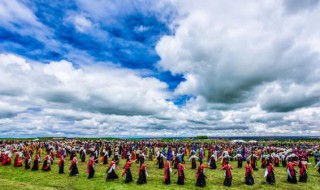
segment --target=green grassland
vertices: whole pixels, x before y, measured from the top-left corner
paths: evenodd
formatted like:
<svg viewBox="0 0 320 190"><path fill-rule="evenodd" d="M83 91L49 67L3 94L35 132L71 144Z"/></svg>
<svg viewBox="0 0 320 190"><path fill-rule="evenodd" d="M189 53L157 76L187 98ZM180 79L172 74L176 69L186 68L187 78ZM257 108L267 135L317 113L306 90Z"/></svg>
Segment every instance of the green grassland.
<svg viewBox="0 0 320 190"><path fill-rule="evenodd" d="M191 164L188 160L185 165L187 169L185 172L187 180L185 186L180 186L176 184L177 176L171 173L171 178L172 184L166 186L163 181L163 169L158 169L154 161L147 161L148 167L147 171L149 175L147 184L142 185L138 185L135 183L138 177L137 172L138 172L139 164L133 164L132 168L132 172L134 180L131 184L124 184L124 177L114 181L105 182L107 165L102 165L100 162L95 168L96 172L94 178L89 180L87 178L86 167L86 163L78 163L80 175L73 177L69 177L68 170L70 162L67 157L65 168L65 174L58 174L57 158L55 161L50 172L25 170L24 167L20 168L15 168L12 166L0 166L0 190L19 189L60 189L113 189L117 190L124 189L144 189L148 190L155 189L167 190L182 189L263 189L304 189L313 190L320 189L320 176L314 167L314 160L310 160L313 165L309 167L309 179L308 183L289 184L286 180L287 177L285 168L281 167L275 168L276 181L276 185L270 185L265 182L264 174L264 170L260 168L260 162L258 163L259 171L255 171L254 175L255 183L253 186L247 186L244 182L244 168L240 169L236 168L236 162L231 162L233 168L233 180L231 188L223 187L224 171L206 169L205 173L207 177L207 186L203 188L199 188L195 186L196 178L195 179L196 170L190 169ZM121 175L125 160L120 161L119 169L116 171L119 176ZM218 167L220 167L221 163L218 163Z"/></svg>

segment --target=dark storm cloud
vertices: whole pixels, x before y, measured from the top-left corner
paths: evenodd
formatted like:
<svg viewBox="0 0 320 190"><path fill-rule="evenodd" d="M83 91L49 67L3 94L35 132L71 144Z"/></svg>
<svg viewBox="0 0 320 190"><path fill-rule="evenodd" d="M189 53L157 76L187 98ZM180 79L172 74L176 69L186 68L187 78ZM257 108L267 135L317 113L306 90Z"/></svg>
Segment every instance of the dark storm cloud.
<svg viewBox="0 0 320 190"><path fill-rule="evenodd" d="M320 0L284 0L284 2L283 2L286 9L289 13L296 13L300 11L306 10L310 10L319 6L319 4Z"/></svg>

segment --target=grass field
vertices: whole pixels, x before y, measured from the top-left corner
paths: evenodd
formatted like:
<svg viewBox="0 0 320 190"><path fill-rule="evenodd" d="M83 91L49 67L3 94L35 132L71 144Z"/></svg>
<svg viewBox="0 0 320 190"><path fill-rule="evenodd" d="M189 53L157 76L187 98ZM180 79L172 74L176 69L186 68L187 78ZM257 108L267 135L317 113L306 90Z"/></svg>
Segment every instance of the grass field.
<svg viewBox="0 0 320 190"><path fill-rule="evenodd" d="M190 170L191 165L189 161L185 165L187 169L185 172L187 180L185 186L180 186L176 184L177 179L177 175L171 174L172 185L165 185L163 182L163 169L158 169L153 161L147 161L149 177L147 179L149 183L142 185L138 185L135 183L138 177L137 173L139 166L138 164L134 164L131 171L132 171L134 182L130 184L123 183L124 177L112 182L107 182L105 181L107 165L98 164L95 168L96 172L94 178L89 180L87 178L86 167L86 163L78 163L80 175L73 177L68 177L69 160L67 157L65 168L65 174L58 174L58 160L55 160L52 166L52 171L49 172L25 170L24 168L15 168L12 166L0 166L0 190L19 189L74 189L113 189L117 190L124 189L144 189L148 190L155 189L167 190L182 189L263 189L290 189L294 190L299 189L304 189L313 190L320 189L320 176L314 168L314 165L309 167L309 179L308 183L289 184L286 180L287 177L285 168L281 167L276 168L276 185L270 185L265 182L264 174L264 170L260 168L260 164L258 162L259 170L254 173L255 184L252 186L245 185L244 180L244 168L240 169L236 169L236 162L230 162L234 168L233 173L233 179L232 186L229 188L223 186L224 172L219 170L212 170L206 169L205 173L207 177L207 186L203 188L197 188L195 185L196 180L195 176L196 170ZM121 160L119 168L116 172L120 177L125 160ZM314 163L313 158L310 162ZM219 162L218 167L222 166Z"/></svg>

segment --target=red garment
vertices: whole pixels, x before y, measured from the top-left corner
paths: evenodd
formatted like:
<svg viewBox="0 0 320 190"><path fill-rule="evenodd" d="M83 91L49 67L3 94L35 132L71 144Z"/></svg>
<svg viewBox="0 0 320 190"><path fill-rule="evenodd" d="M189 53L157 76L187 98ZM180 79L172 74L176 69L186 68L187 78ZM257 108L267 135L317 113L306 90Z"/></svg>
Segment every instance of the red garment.
<svg viewBox="0 0 320 190"><path fill-rule="evenodd" d="M20 156L18 155L17 154L14 160L14 165L15 167L19 167L22 166L22 160Z"/></svg>
<svg viewBox="0 0 320 190"><path fill-rule="evenodd" d="M248 176L248 174L252 174L253 173L253 169L251 165L249 164L248 163L245 167L246 169L245 176Z"/></svg>
<svg viewBox="0 0 320 190"><path fill-rule="evenodd" d="M87 166L86 171L89 175L90 172L90 166L94 164L95 163L94 158L91 157L88 162Z"/></svg>
<svg viewBox="0 0 320 190"><path fill-rule="evenodd" d="M307 170L306 164L301 163L300 172L300 176L303 176L305 171Z"/></svg>
<svg viewBox="0 0 320 190"><path fill-rule="evenodd" d="M116 164L116 162L115 161L111 161L111 163L110 163L107 171L109 171L109 169L114 165L112 164Z"/></svg>
<svg viewBox="0 0 320 190"><path fill-rule="evenodd" d="M294 174L294 167L296 164L292 162L290 162L287 164L287 168L288 168L291 175L292 177Z"/></svg>
<svg viewBox="0 0 320 190"><path fill-rule="evenodd" d="M59 167L62 167L62 165L64 162L64 156L61 156L59 162L58 163Z"/></svg>
<svg viewBox="0 0 320 190"><path fill-rule="evenodd" d="M181 176L182 176L183 172L183 170L186 168L182 165L184 164L179 163L178 166L178 175Z"/></svg>
<svg viewBox="0 0 320 190"><path fill-rule="evenodd" d="M76 164L78 163L76 162L78 162L76 157L73 157L72 162L71 160L71 165Z"/></svg>
<svg viewBox="0 0 320 190"><path fill-rule="evenodd" d="M171 172L169 171L170 169L170 161L167 161L164 166L164 179L166 180L168 177L168 172Z"/></svg>
<svg viewBox="0 0 320 190"><path fill-rule="evenodd" d="M279 163L279 158L277 157L276 156L274 161L276 165L277 164Z"/></svg>
<svg viewBox="0 0 320 190"><path fill-rule="evenodd" d="M6 153L2 161L2 165L11 165L11 159Z"/></svg>
<svg viewBox="0 0 320 190"><path fill-rule="evenodd" d="M122 173L122 176L125 174L128 169L130 169L133 162L130 160L128 161L127 161L125 165L124 170Z"/></svg>
<svg viewBox="0 0 320 190"><path fill-rule="evenodd" d="M273 165L271 163L267 166L268 176L271 176L271 171L275 170L274 169Z"/></svg>
<svg viewBox="0 0 320 190"><path fill-rule="evenodd" d="M134 151L132 151L132 154L131 159L134 160L136 159L136 155Z"/></svg>
<svg viewBox="0 0 320 190"><path fill-rule="evenodd" d="M25 159L25 163L28 164L29 168L30 166L30 160L31 158L29 153L27 153Z"/></svg>
<svg viewBox="0 0 320 190"><path fill-rule="evenodd" d="M146 164L144 162L139 169L138 173L140 176L141 171L145 170L146 166Z"/></svg>
<svg viewBox="0 0 320 190"><path fill-rule="evenodd" d="M221 169L226 171L226 175L229 177L233 176L232 175L231 172L232 166L229 164L225 164Z"/></svg>
<svg viewBox="0 0 320 190"><path fill-rule="evenodd" d="M266 164L266 161L265 157L262 157L262 161L261 159L262 163L262 164Z"/></svg>

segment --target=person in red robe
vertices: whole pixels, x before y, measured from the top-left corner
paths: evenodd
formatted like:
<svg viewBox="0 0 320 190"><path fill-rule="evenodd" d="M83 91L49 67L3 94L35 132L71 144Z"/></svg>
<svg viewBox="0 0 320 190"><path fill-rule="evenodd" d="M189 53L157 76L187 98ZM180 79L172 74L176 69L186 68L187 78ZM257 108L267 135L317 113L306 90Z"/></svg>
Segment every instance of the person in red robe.
<svg viewBox="0 0 320 190"><path fill-rule="evenodd" d="M178 156L175 156L174 163L173 162L174 168L174 169L178 169L179 160Z"/></svg>
<svg viewBox="0 0 320 190"><path fill-rule="evenodd" d="M44 160L42 170L45 171L50 171L51 169L51 162L53 161L50 155L51 154L47 154L44 158Z"/></svg>
<svg viewBox="0 0 320 190"><path fill-rule="evenodd" d="M38 153L37 153L35 157L33 162L33 166L31 170L34 171L38 170L39 169L40 161L40 157Z"/></svg>
<svg viewBox="0 0 320 190"><path fill-rule="evenodd" d="M306 183L307 181L308 176L307 173L307 165L306 165L307 163L303 157L302 159L299 163L300 173L299 178L299 182L303 182Z"/></svg>
<svg viewBox="0 0 320 190"><path fill-rule="evenodd" d="M274 165L275 167L279 167L280 163L280 158L278 154L275 154L274 159Z"/></svg>
<svg viewBox="0 0 320 190"><path fill-rule="evenodd" d="M2 165L11 165L11 152L10 151L6 151L4 154L3 160L2 161Z"/></svg>
<svg viewBox="0 0 320 190"><path fill-rule="evenodd" d="M108 152L105 148L102 152L103 156L102 155L102 160L103 164L108 164L108 159L109 157Z"/></svg>
<svg viewBox="0 0 320 190"><path fill-rule="evenodd" d="M87 180L88 179L90 179L94 177L95 169L94 171L94 167L95 163L96 165L95 160L93 155L92 158L91 156L88 162L86 171L88 174Z"/></svg>
<svg viewBox="0 0 320 190"><path fill-rule="evenodd" d="M171 171L171 167L170 167L171 165L169 160L167 160L164 166L164 176L165 184L169 184L171 183L170 176Z"/></svg>
<svg viewBox="0 0 320 190"><path fill-rule="evenodd" d="M247 165L245 167L246 171L245 169L245 183L248 185L252 185L254 184L253 173L253 169L249 161L247 161Z"/></svg>
<svg viewBox="0 0 320 190"><path fill-rule="evenodd" d="M5 155L4 150L1 150L0 155L0 161L2 164L3 159L4 161L4 157Z"/></svg>
<svg viewBox="0 0 320 190"><path fill-rule="evenodd" d="M126 175L126 177L124 182L127 183L129 183L133 181L132 175L131 172L131 165L134 163L128 158L124 168L124 172L123 170L122 175L123 177L125 173Z"/></svg>
<svg viewBox="0 0 320 190"><path fill-rule="evenodd" d="M289 163L287 163L287 173L288 177L287 180L289 183L293 183L296 184L297 182L296 176L296 172L294 168L294 166L298 165L290 159Z"/></svg>
<svg viewBox="0 0 320 190"><path fill-rule="evenodd" d="M112 159L112 160L106 172L107 174L106 181L117 179L118 179L118 175L115 173L115 169L119 167L117 165L115 159Z"/></svg>
<svg viewBox="0 0 320 190"><path fill-rule="evenodd" d="M268 160L266 166L265 174L264 176L266 177L266 181L270 184L275 184L275 178L274 171L275 171L273 166L270 160Z"/></svg>
<svg viewBox="0 0 320 190"><path fill-rule="evenodd" d="M196 174L197 179L196 184L196 186L203 187L206 185L206 179L205 181L206 175L205 177L204 172L205 168L209 168L209 167L203 164L201 164L198 166L198 170Z"/></svg>
<svg viewBox="0 0 320 190"><path fill-rule="evenodd" d="M24 162L25 164L25 169L30 169L31 165L31 157L29 152L27 152L25 158Z"/></svg>
<svg viewBox="0 0 320 190"><path fill-rule="evenodd" d="M178 174L178 179L177 184L180 185L184 185L184 181L186 180L184 173L185 168L183 164L182 163L178 163L177 169L178 171L177 170Z"/></svg>
<svg viewBox="0 0 320 190"><path fill-rule="evenodd" d="M220 170L225 170L225 175L224 186L226 186L230 187L232 183L232 172L231 174L232 167L229 163L228 161L227 161L224 166L222 166Z"/></svg>
<svg viewBox="0 0 320 190"><path fill-rule="evenodd" d="M146 168L147 164L143 163L142 163L139 169L138 173L139 177L137 181L137 184L143 184L147 183L147 179L146 176L147 178L147 173Z"/></svg>
<svg viewBox="0 0 320 190"><path fill-rule="evenodd" d="M22 167L22 157L21 159L20 153L17 153L14 160L14 167Z"/></svg>
<svg viewBox="0 0 320 190"><path fill-rule="evenodd" d="M59 174L64 174L64 170L65 160L64 156L60 156L60 159L58 163L59 169Z"/></svg>
<svg viewBox="0 0 320 190"><path fill-rule="evenodd" d="M75 154L72 159L70 168L69 169L70 171L69 176L78 176L79 174L78 168L77 163L78 165L78 161Z"/></svg>

